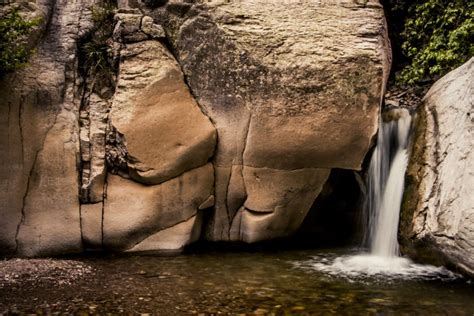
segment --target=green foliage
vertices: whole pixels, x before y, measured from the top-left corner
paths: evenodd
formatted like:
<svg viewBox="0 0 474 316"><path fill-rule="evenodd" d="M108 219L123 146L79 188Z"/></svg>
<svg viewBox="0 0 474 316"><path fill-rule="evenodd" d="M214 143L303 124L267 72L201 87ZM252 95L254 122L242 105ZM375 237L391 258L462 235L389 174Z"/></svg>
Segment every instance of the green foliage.
<svg viewBox="0 0 474 316"><path fill-rule="evenodd" d="M32 54L33 50L28 48L26 42L28 35L30 34L34 27L40 25L41 19L26 20L21 17L17 10L13 10L0 18L0 77L9 72L11 72L23 66L27 63L29 56Z"/></svg>
<svg viewBox="0 0 474 316"><path fill-rule="evenodd" d="M114 13L116 6L114 3L110 2L105 2L99 5L95 5L91 7L92 16L92 20L97 24L101 26L103 25L101 24L106 24L111 21L113 21Z"/></svg>
<svg viewBox="0 0 474 316"><path fill-rule="evenodd" d="M412 84L434 80L462 64L474 55L474 2L467 0L426 0L422 1L418 0L408 6L403 0L392 8L396 10L407 8L407 17L404 24L404 29L401 35L402 42L401 47L403 54L408 58L408 65L402 70L397 79L399 83Z"/></svg>
<svg viewBox="0 0 474 316"><path fill-rule="evenodd" d="M100 79L111 79L114 73L112 47L112 36L114 23L113 19L114 15L115 5L109 1L104 3L91 7L92 17L95 26L93 31L85 39L80 46L80 51L82 58L82 66L86 72Z"/></svg>
<svg viewBox="0 0 474 316"><path fill-rule="evenodd" d="M103 74L109 72L111 67L110 63L112 56L113 58L111 48L109 37L104 36L101 31L97 34L93 34L97 36L90 37L89 40L84 43L81 48L84 57L83 67L88 70L91 74Z"/></svg>

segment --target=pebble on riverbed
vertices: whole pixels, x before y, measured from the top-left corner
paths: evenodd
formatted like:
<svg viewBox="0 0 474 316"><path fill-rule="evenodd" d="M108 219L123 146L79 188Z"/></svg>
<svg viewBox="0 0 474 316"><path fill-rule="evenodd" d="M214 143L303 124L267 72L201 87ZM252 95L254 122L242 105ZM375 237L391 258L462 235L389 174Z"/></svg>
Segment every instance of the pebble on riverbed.
<svg viewBox="0 0 474 316"><path fill-rule="evenodd" d="M17 284L23 284L27 283L37 285L41 284L56 285L70 285L76 281L84 278L94 273L94 269L90 266L82 262L74 260L42 259L9 259L0 261L0 288L11 286Z"/></svg>

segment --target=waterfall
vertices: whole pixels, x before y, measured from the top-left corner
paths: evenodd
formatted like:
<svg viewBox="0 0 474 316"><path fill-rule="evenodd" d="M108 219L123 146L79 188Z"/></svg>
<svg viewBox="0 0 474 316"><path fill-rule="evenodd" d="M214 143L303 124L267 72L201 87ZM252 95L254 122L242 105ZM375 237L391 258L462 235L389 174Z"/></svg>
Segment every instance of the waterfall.
<svg viewBox="0 0 474 316"><path fill-rule="evenodd" d="M388 122L381 121L379 125L379 131L377 145L374 151L370 164L368 176L368 186L367 205L369 217L368 230L366 236L367 241L370 244L371 254L386 257L398 256L398 247L397 236L400 210L404 187L404 180L408 157L407 147L411 122L411 117L407 110L397 110L398 120L392 120Z"/></svg>
<svg viewBox="0 0 474 316"><path fill-rule="evenodd" d="M399 256L397 238L400 210L404 189L405 172L407 167L409 135L411 124L411 117L407 109L397 109L389 113L391 120L387 121L380 119L377 144L370 162L368 174L368 193L366 199L366 212L365 216L366 228L365 237L366 245L370 245L370 253L362 252L358 249L356 254L339 256L331 260L316 260L311 265L313 269L331 275L339 277L357 278L361 276L381 276L385 278L407 278L456 277L453 273L442 267L415 264L411 260Z"/></svg>

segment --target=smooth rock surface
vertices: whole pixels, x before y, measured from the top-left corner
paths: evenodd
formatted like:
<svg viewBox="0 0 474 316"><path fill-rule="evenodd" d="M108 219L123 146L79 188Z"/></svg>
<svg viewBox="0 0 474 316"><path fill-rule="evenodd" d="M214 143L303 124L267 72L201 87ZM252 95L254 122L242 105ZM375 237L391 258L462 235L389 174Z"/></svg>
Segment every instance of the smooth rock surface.
<svg viewBox="0 0 474 316"><path fill-rule="evenodd" d="M322 169L312 168L289 171L285 170L245 167L243 171L248 196L243 206L236 215L231 230L231 240L241 240L247 242L253 242L286 236L295 231L299 228L316 198L322 190L323 185L329 177L330 169Z"/></svg>
<svg viewBox="0 0 474 316"><path fill-rule="evenodd" d="M103 216L104 202L89 204L82 204L80 208L81 210L80 216L81 222L81 226L82 238L85 250L92 249L96 250L102 248L102 240L103 220Z"/></svg>
<svg viewBox="0 0 474 316"><path fill-rule="evenodd" d="M201 112L186 86L180 69L173 57L161 43L151 40L138 43L128 44L121 52L122 61L118 78L117 89L111 111L111 120L113 125L124 136L130 160L128 164L130 175L135 181L146 184L158 184L177 176L188 170L204 165L213 154L216 141L216 135L215 130L208 118Z"/></svg>
<svg viewBox="0 0 474 316"><path fill-rule="evenodd" d="M178 223L170 227L160 231L152 235L139 243L126 252L147 252L180 251L187 245L198 240L200 236L202 224L202 214L199 213L187 220Z"/></svg>
<svg viewBox="0 0 474 316"><path fill-rule="evenodd" d="M246 220L239 226L242 233L230 234L231 227L238 210L244 206L246 198L254 195L247 187L255 180L242 170L249 168L271 169L283 171L302 170L302 173L288 173L289 178L295 177L286 184L280 183L275 192L270 181L264 190L265 196L291 189L290 183L297 182L305 200L314 199L327 177L318 177L320 183L304 177L304 170L340 168L359 169L376 133L381 100L390 65L390 52L382 6L376 1L369 1L362 4L352 1L321 1L294 3L247 0L235 2L215 0L191 4L185 1L175 1L147 13L163 26L192 91L204 113L210 117L218 133L218 144L213 162L216 170L216 206L206 236L212 240L228 240L231 236L253 235L246 241L267 239L289 234L296 229L297 225L276 229L271 234L265 230L273 225L270 216L258 219L258 225ZM297 223L302 221L311 203L304 202L292 208L279 208L279 222L300 213ZM276 205L290 205L294 196L280 198ZM256 213L267 209L254 209Z"/></svg>
<svg viewBox="0 0 474 316"><path fill-rule="evenodd" d="M474 151L474 122L473 118L474 102L474 57L467 63L446 75L434 84L425 97L418 111L412 155L407 173L407 187L402 208L401 235L402 251L418 259L430 262L438 260L474 277Z"/></svg>
<svg viewBox="0 0 474 316"><path fill-rule="evenodd" d="M198 209L213 193L214 174L212 164L209 163L201 167L189 171L177 177L158 185L148 186L114 175L108 175L107 196L104 207L103 236L103 245L105 249L122 250L131 249L136 245L155 234L183 222L187 221L196 216ZM189 236L189 241L194 240L192 231L196 229L191 225L186 225L187 233L180 229L179 234ZM178 237L163 233L172 240ZM173 242L160 237L160 242ZM152 250L148 245L145 250Z"/></svg>
<svg viewBox="0 0 474 316"><path fill-rule="evenodd" d="M92 28L90 2L39 0L36 4L49 28L38 30L37 51L26 68L4 78L0 84L0 152L1 204L0 243L2 252L24 256L54 255L92 249L144 251L181 248L200 236L202 213L207 211L205 233L208 239L253 242L286 236L298 229L333 168L359 169L376 132L381 99L389 69L390 55L382 7L377 1L322 1L294 4L249 0L234 2L212 0L207 2L171 1L152 8L131 9L126 6L141 6L138 2L120 1L114 32L106 41L114 69L108 80L98 83L80 63L77 53Z"/></svg>

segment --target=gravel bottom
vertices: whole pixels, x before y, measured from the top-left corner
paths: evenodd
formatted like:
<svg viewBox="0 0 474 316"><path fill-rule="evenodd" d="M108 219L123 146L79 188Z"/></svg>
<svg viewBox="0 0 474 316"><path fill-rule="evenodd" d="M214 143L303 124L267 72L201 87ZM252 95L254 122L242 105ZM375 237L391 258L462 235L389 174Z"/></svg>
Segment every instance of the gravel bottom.
<svg viewBox="0 0 474 316"><path fill-rule="evenodd" d="M135 314L165 315L276 315L437 315L474 315L473 286L464 280L402 280L375 279L370 277L353 280L340 275L334 276L323 271L305 268L305 264L327 263L332 258L354 254L345 250L340 252L306 250L300 251L252 252L214 252L184 255L173 257L141 256L120 256L110 255L81 257L66 259L16 259L0 261L0 315L23 315L27 314L48 315L98 315Z"/></svg>
<svg viewBox="0 0 474 316"><path fill-rule="evenodd" d="M61 285L71 285L78 281L94 274L94 269L89 265L79 261L73 260L45 259L9 259L0 261L0 288L4 288L18 284L27 284L32 285L45 284L58 286Z"/></svg>

